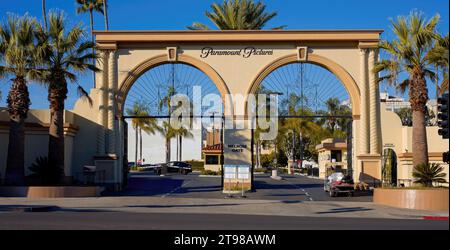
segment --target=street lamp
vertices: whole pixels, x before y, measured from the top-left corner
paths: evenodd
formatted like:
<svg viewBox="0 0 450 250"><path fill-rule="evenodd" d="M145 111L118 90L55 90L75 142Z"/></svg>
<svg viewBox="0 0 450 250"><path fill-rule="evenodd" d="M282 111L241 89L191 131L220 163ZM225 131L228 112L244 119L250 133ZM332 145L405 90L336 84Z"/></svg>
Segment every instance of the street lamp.
<svg viewBox="0 0 450 250"><path fill-rule="evenodd" d="M276 168L272 170L272 178L277 178L278 163L277 162L277 143L275 138L274 148L275 156L273 160L273 164L275 167ZM270 96L274 95L275 96L279 96L284 94L280 92L268 91L270 92L267 92L269 102L271 101Z"/></svg>

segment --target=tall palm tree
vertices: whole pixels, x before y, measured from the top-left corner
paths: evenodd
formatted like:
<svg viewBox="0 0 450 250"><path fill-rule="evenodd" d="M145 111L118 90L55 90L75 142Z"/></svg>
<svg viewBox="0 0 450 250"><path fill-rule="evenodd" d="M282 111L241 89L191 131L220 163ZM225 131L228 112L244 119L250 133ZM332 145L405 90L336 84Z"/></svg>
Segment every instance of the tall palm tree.
<svg viewBox="0 0 450 250"><path fill-rule="evenodd" d="M42 12L43 18L44 28L46 29L48 28L47 21L46 6L46 0L42 0Z"/></svg>
<svg viewBox="0 0 450 250"><path fill-rule="evenodd" d="M435 66L436 70L436 95L440 95L444 93L449 90L449 81L448 77L449 65L449 35L447 32L447 35L443 36L439 34L436 34L436 39L435 44L428 54L428 59L430 60L431 64ZM442 72L443 78L441 82L438 81L439 72Z"/></svg>
<svg viewBox="0 0 450 250"><path fill-rule="evenodd" d="M93 15L94 17L94 12L98 12L102 14L103 16L104 12L104 4L103 0L76 0L77 4L79 5L77 9L77 14L79 14L89 12L90 22L91 37L92 41L94 41L94 37L93 33L94 27L94 20Z"/></svg>
<svg viewBox="0 0 450 250"><path fill-rule="evenodd" d="M216 27L221 30L262 30L268 22L278 14L275 12L266 13L266 5L261 2L256 2L252 0L224 0L222 4L215 3L211 5L212 12L206 11L205 14ZM192 26L188 26L187 28L193 30L211 30L207 25L198 22L194 22ZM272 29L282 29L286 26L279 26Z"/></svg>
<svg viewBox="0 0 450 250"><path fill-rule="evenodd" d="M177 132L170 124L171 123L167 121L163 121L162 126L158 127L157 130L165 139L165 150L166 148L165 161L166 163L170 162L171 158L171 139L172 139L176 137L178 133Z"/></svg>
<svg viewBox="0 0 450 250"><path fill-rule="evenodd" d="M76 0L77 4L79 5L77 9L77 14L89 12L90 22L91 40L93 44L95 39L93 34L94 28L94 12L98 12L102 14L104 14L104 4L103 0ZM95 73L93 73L93 80L94 88L96 85L96 80ZM95 53L95 49L93 46L92 51L93 55ZM93 61L93 64L95 64L95 61Z"/></svg>
<svg viewBox="0 0 450 250"><path fill-rule="evenodd" d="M11 76L12 84L7 97L7 109L9 113L10 121L10 125L6 172L5 179L8 184L18 185L24 183L24 122L27 116L31 102L30 101L28 87L28 80L34 80L38 78L39 73L36 69L37 64L40 60L40 47L37 45L35 37L37 23L35 19L28 16L21 17L10 15L6 23L0 27L0 78Z"/></svg>
<svg viewBox="0 0 450 250"><path fill-rule="evenodd" d="M107 0L103 0L104 17L105 23L105 30L109 30L109 26L108 11L108 7Z"/></svg>
<svg viewBox="0 0 450 250"><path fill-rule="evenodd" d="M44 57L45 67L45 72L41 77L41 81L45 84L48 89L48 98L50 105L49 149L48 150L49 160L63 169L64 163L64 135L63 130L65 101L67 97L68 89L68 81L76 84L77 74L86 72L87 70L98 71L95 65L90 62L98 56L89 51L95 46L92 42L83 40L85 32L80 23L74 27L67 27L65 20L65 14L62 12L50 12L48 17L49 19L49 26L47 31L39 27L38 38L40 43L45 48ZM80 96L85 97L91 103L88 93L78 84L78 92Z"/></svg>
<svg viewBox="0 0 450 250"><path fill-rule="evenodd" d="M135 164L138 160L138 148L139 150L139 159L142 159L142 131L148 134L154 134L158 127L154 118L132 118L132 126L135 131ZM142 102L135 102L132 107L126 110L127 115L132 116L136 116L140 117L149 116L149 110L148 105Z"/></svg>
<svg viewBox="0 0 450 250"><path fill-rule="evenodd" d="M428 100L428 90L426 82L427 77L432 79L436 76L431 68L432 64L429 58L429 54L432 47L436 31L436 27L440 18L437 14L427 21L421 12L414 11L407 17L401 16L391 22L393 32L396 37L393 41L389 41L385 40L380 42L379 46L382 50L386 51L390 58L382 60L375 65L374 73L384 72L387 74L379 78L379 81L387 81L395 86L403 92L409 89L409 99L413 113L413 133L412 137L413 145L413 165L428 164L428 150L426 130L426 104ZM400 72L405 72L410 76L399 83L396 79L400 76Z"/></svg>

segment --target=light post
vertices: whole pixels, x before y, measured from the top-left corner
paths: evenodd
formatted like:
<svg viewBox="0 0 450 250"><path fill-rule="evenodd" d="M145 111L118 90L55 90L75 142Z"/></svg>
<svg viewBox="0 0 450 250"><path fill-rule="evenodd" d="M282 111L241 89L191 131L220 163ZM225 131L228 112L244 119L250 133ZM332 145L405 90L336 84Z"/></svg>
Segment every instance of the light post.
<svg viewBox="0 0 450 250"><path fill-rule="evenodd" d="M273 164L275 169L272 169L272 178L276 179L280 178L278 177L278 173L277 152L277 139L275 139L274 148L275 155L273 160ZM282 95L284 94L280 92L276 92L270 91L272 92L265 93L269 96L267 98L270 104L272 100L271 100L270 96L272 96L272 95L277 97L278 96ZM270 114L270 118L272 115L273 114Z"/></svg>

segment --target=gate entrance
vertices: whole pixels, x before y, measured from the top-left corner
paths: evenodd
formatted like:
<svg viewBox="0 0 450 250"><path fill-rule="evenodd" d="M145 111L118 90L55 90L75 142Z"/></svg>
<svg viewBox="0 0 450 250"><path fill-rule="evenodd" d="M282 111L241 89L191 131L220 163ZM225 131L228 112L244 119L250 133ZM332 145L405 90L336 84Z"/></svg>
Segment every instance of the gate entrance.
<svg viewBox="0 0 450 250"><path fill-rule="evenodd" d="M351 107L352 129L352 157L353 175L356 180L362 173L380 179L381 177L379 94L375 75L372 70L377 59L377 46L382 30L321 30L317 31L121 31L95 32L97 44L102 56L98 66L102 71L96 74L98 86L91 94L92 99L96 100L93 107L78 102L74 111L98 124L96 149L87 150L96 163L109 171L107 182L119 187L122 183L122 163L125 156L123 143L124 129L123 119L126 115L126 101L133 93L132 88L145 73L158 66L174 63L192 66L206 75L215 86L223 101L223 116L232 118L234 124L249 117L246 112L248 103L247 97L258 92L266 79L272 79L269 75L276 75L275 71L286 65L299 67L307 73L309 65L319 66L327 70L339 80L348 95L348 103ZM243 130L224 130L224 165L252 165L251 148L252 148L250 127ZM314 116L321 108L320 99L328 98L326 92L314 91L322 86L307 85L307 81L302 81L303 88L294 87L277 89L276 77L271 81L275 91L286 92L285 97L296 91L303 101L308 97ZM157 95L158 87L141 91L152 95ZM279 73L278 78L293 75L294 71L288 69L285 73ZM237 101L227 95L243 95L242 101ZM329 92L339 95L340 91L328 87ZM236 144L243 150L235 150ZM245 112L238 112L239 108Z"/></svg>
<svg viewBox="0 0 450 250"><path fill-rule="evenodd" d="M278 108L278 135L273 141L265 141L258 138L260 128L253 129L254 153L253 167L258 171L267 171L267 168L276 170L281 174L298 174L325 178L327 168L342 168L351 176L353 175L352 156L352 128L353 124L352 109L349 95L341 81L330 71L320 66L304 62L293 62L275 70L263 79L256 93L274 94L278 96L279 103ZM341 147L322 147L322 141L340 141ZM267 184L265 188L269 188Z"/></svg>

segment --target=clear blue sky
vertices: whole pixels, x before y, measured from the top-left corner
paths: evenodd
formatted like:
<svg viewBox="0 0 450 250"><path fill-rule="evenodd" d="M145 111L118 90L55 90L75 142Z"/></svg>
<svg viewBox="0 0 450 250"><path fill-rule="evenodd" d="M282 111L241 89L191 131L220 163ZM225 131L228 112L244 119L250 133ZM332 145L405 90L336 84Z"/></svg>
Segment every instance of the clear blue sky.
<svg viewBox="0 0 450 250"><path fill-rule="evenodd" d="M414 9L421 10L429 17L439 12L442 18L438 29L443 33L447 33L449 28L449 1L445 0L382 0L374 1L346 0L339 1L331 0L298 1L290 0L265 0L268 10L278 12L278 16L269 23L268 27L283 25L287 25L289 29L386 29L384 37L389 39L389 18L407 14ZM110 29L115 30L176 30L183 29L194 21L210 24L204 13L213 2L222 2L222 0L168 0L162 1L150 0L109 0ZM0 14L3 21L8 13L24 14L28 13L41 19L42 14L41 7L41 0L16 0L12 1L0 0ZM47 0L47 9L61 9L67 13L70 21L74 23L82 21L88 29L89 20L88 15L77 15L75 1L69 0ZM31 87L32 108L47 108L46 92L43 87L35 85ZM0 88L2 94L0 106L5 106L5 101L10 82L1 79ZM71 109L77 98L75 88L71 88L67 102L67 108ZM79 78L80 84L87 88L92 85L91 73ZM102 16L97 15L95 19L95 29L104 29ZM430 90L430 96L434 97L434 91Z"/></svg>

